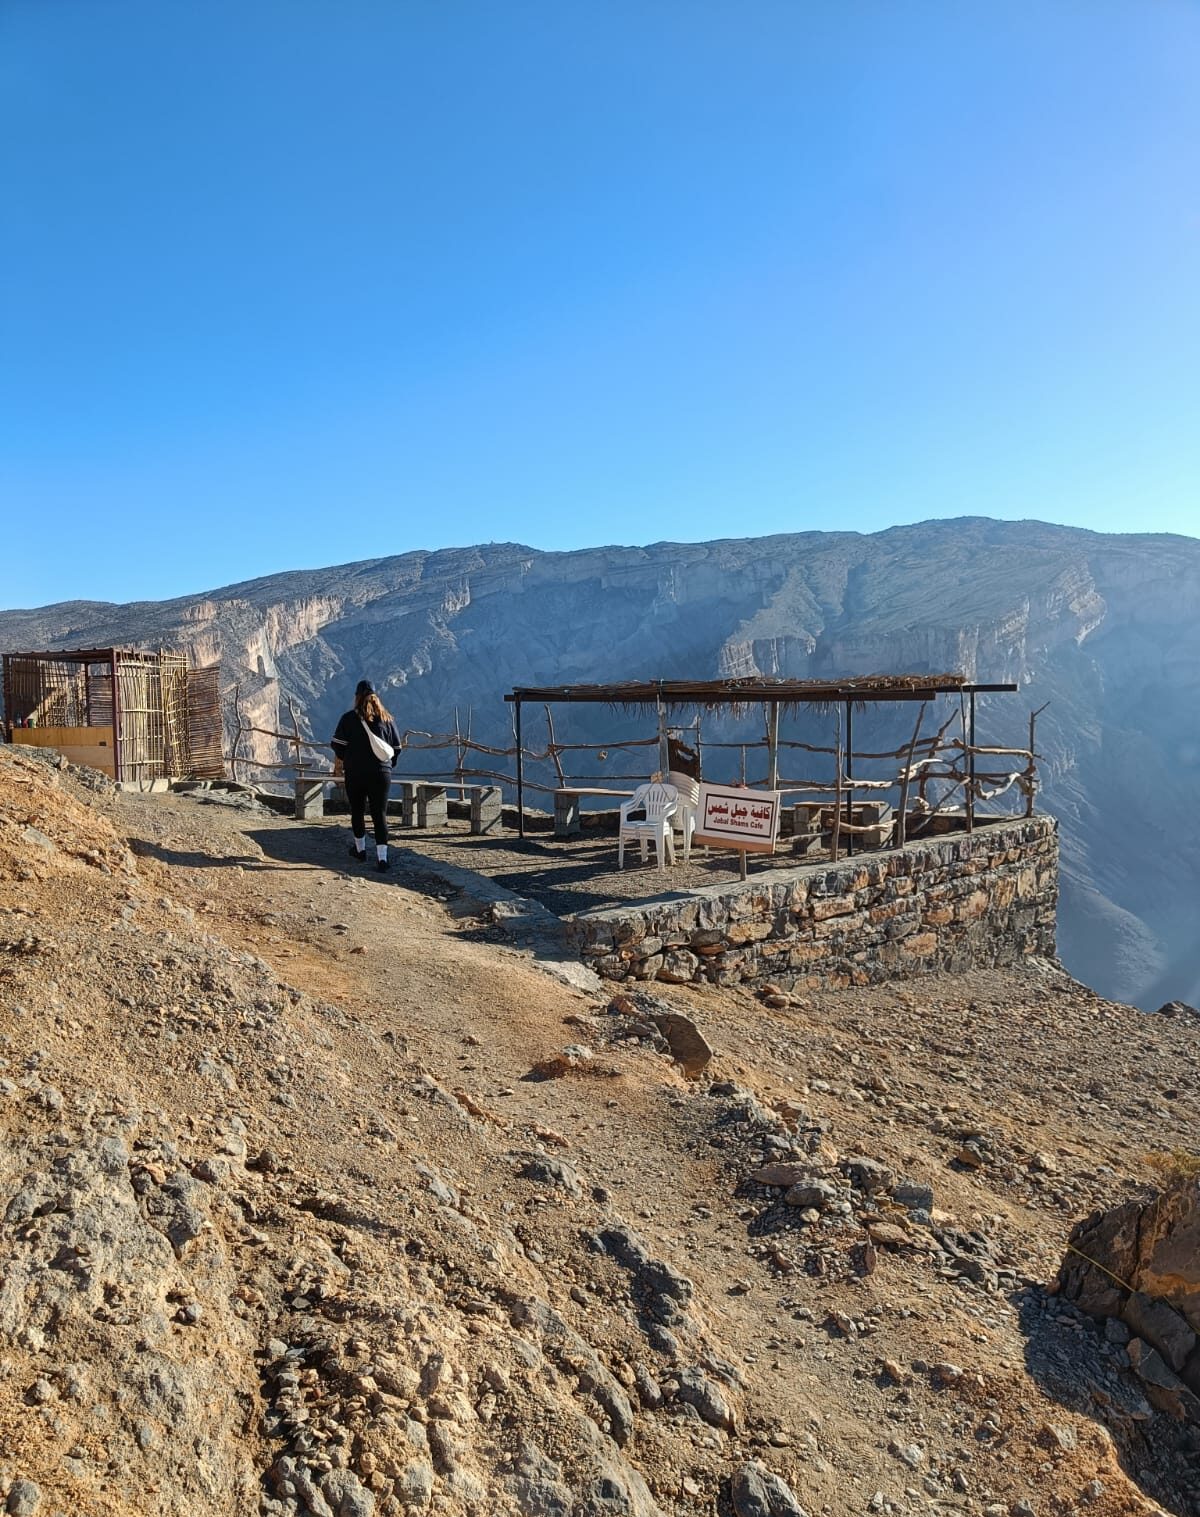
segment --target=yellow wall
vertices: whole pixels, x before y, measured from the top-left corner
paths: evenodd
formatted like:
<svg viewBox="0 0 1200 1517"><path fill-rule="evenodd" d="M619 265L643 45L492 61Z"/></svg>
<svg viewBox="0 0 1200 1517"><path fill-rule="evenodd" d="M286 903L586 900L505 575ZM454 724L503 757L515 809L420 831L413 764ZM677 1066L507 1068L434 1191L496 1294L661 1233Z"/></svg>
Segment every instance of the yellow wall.
<svg viewBox="0 0 1200 1517"><path fill-rule="evenodd" d="M13 744L55 749L71 763L94 768L115 779L115 761L113 747L113 730L111 726L97 727L54 727L14 728L11 735Z"/></svg>

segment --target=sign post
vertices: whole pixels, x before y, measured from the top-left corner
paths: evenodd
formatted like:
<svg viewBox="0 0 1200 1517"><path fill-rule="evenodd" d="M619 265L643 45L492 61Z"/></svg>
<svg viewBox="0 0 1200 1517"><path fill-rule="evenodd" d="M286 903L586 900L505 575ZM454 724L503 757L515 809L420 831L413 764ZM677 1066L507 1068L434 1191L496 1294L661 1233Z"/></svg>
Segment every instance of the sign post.
<svg viewBox="0 0 1200 1517"><path fill-rule="evenodd" d="M780 797L778 792L701 783L694 842L706 846L738 850L741 856L741 874L745 878L747 852L773 854L779 826Z"/></svg>

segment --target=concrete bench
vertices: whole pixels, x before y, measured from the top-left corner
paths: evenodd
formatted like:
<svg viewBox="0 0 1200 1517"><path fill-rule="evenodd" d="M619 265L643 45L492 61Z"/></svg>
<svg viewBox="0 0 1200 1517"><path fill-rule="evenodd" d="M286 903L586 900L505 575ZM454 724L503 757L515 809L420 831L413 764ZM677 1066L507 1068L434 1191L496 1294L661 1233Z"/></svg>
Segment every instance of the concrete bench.
<svg viewBox="0 0 1200 1517"><path fill-rule="evenodd" d="M918 809L912 809L907 813L906 826L906 838L916 838L937 836L967 830L967 813L963 810L954 810L939 812L936 816Z"/></svg>
<svg viewBox="0 0 1200 1517"><path fill-rule="evenodd" d="M564 787L554 791L555 812L554 821L554 836L559 839L579 835L582 831L581 798L587 796L629 799L635 792L631 790L622 790L595 788Z"/></svg>
<svg viewBox="0 0 1200 1517"><path fill-rule="evenodd" d="M851 803L843 802L841 837L846 846L870 849L883 847L890 841L894 828L891 804L885 801L856 801ZM793 853L803 856L824 852L831 845L835 807L831 802L798 802L793 808Z"/></svg>
<svg viewBox="0 0 1200 1517"><path fill-rule="evenodd" d="M339 777L300 776L294 780L294 816L296 820L315 820L324 818L325 791L327 786L331 786L343 802L345 798L344 787Z"/></svg>
<svg viewBox="0 0 1200 1517"><path fill-rule="evenodd" d="M498 785L479 785L469 787L470 815L469 831L474 835L485 835L500 830L502 823L502 791Z"/></svg>
<svg viewBox="0 0 1200 1517"><path fill-rule="evenodd" d="M445 825L448 818L448 791L462 792L470 805L470 832L476 836L499 830L502 813L502 794L499 785L477 785L395 779L392 783L400 788L401 826L425 829ZM344 785L339 776L309 776L297 777L294 783L295 803L294 813L297 820L323 819L325 791L329 786L345 801Z"/></svg>
<svg viewBox="0 0 1200 1517"><path fill-rule="evenodd" d="M444 782L411 781L401 780L400 784L402 813L402 825L424 829L445 825L448 819L448 802L453 791L469 802L469 832L473 835L485 835L500 829L502 816L502 791L499 785Z"/></svg>

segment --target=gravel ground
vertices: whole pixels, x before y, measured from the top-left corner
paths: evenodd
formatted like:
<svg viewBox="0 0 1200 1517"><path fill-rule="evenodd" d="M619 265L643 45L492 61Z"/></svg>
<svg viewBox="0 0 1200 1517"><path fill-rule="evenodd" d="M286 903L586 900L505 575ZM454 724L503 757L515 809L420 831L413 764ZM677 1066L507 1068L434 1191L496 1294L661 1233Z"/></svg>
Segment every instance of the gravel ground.
<svg viewBox="0 0 1200 1517"><path fill-rule="evenodd" d="M1151 1415L1115 1344L1046 1289L1075 1219L1146 1190L1149 1154L1200 1147L1194 1026L1104 1002L1051 966L807 996L771 1012L744 991L663 987L650 1007L692 1020L714 1053L702 1076L690 1081L617 1000L573 992L495 937L477 903L408 866L383 876L350 864L343 829L187 797L89 796L0 753L0 1395L2 1504L101 1517L368 1517L514 1517L537 1510L593 1517L947 1517L1190 1517L1200 1496L1195 1460L1171 1420ZM825 1201L803 1207L761 1174L776 1159L802 1168ZM899 1197L929 1190L923 1220Z"/></svg>
<svg viewBox="0 0 1200 1517"><path fill-rule="evenodd" d="M646 864L641 864L636 848L627 850L625 869L618 869L616 836L588 834L578 838L560 840L545 834L532 834L523 841L507 832L497 837L470 837L464 824L453 822L438 831L396 833L394 841L432 859L483 873L506 888L538 900L560 916L635 900L685 893L704 886L735 883L740 877L735 854L697 851L686 866L679 848L675 867L657 868L652 853ZM748 864L751 876L795 867L796 861L789 851L774 858L756 858Z"/></svg>

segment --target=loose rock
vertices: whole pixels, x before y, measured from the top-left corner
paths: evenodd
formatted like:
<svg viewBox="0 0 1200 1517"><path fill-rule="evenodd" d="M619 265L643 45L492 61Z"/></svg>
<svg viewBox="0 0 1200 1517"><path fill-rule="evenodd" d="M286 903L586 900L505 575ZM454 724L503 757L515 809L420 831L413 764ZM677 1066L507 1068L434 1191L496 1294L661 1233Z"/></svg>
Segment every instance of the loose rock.
<svg viewBox="0 0 1200 1517"><path fill-rule="evenodd" d="M757 1459L742 1466L733 1476L730 1493L736 1517L808 1517L788 1485Z"/></svg>

